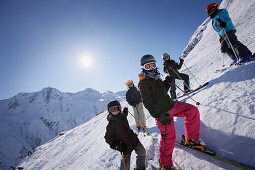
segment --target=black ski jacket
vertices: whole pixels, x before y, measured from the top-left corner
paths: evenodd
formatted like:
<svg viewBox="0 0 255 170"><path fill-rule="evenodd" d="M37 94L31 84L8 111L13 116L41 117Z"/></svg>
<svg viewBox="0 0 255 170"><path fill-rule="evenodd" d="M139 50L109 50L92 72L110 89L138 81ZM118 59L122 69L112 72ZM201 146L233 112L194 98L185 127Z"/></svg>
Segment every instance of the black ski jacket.
<svg viewBox="0 0 255 170"><path fill-rule="evenodd" d="M130 105L135 107L136 105L142 102L142 100L140 92L135 86L131 86L133 87L130 87L126 93L126 99L127 101Z"/></svg>
<svg viewBox="0 0 255 170"><path fill-rule="evenodd" d="M176 73L179 74L179 71L178 71L182 66L182 64L179 64L177 63L173 60L168 60L163 63L164 66L164 70L162 70L166 73L169 73L170 78L171 77L175 77L177 76ZM170 70L171 67L173 67L173 70Z"/></svg>
<svg viewBox="0 0 255 170"><path fill-rule="evenodd" d="M106 141L110 146L118 144L120 141L126 145L128 150L124 151L124 155L130 154L137 146L139 140L137 136L130 128L129 123L128 125L127 115L128 113L123 112L115 116L110 113L108 114L107 119L109 122L106 128L106 132L104 137Z"/></svg>

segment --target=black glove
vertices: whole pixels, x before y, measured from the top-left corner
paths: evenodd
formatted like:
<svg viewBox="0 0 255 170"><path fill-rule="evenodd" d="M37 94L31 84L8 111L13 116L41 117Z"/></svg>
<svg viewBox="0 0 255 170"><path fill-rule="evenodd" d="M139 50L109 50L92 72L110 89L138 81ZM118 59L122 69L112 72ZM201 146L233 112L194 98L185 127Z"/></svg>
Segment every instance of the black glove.
<svg viewBox="0 0 255 170"><path fill-rule="evenodd" d="M169 113L162 113L158 119L160 122L161 123L164 125L170 124L171 123L171 119Z"/></svg>
<svg viewBox="0 0 255 170"><path fill-rule="evenodd" d="M183 64L184 62L184 60L180 58L180 64Z"/></svg>
<svg viewBox="0 0 255 170"><path fill-rule="evenodd" d="M217 22L220 27L225 28L227 25L227 23L223 21L219 18L217 18Z"/></svg>
<svg viewBox="0 0 255 170"><path fill-rule="evenodd" d="M127 149L127 145L124 143L120 141L120 143L116 146L116 150L120 151L121 152L125 152Z"/></svg>
<svg viewBox="0 0 255 170"><path fill-rule="evenodd" d="M123 110L123 114L127 115L128 113L128 108L126 106Z"/></svg>
<svg viewBox="0 0 255 170"><path fill-rule="evenodd" d="M172 83L173 81L173 77L167 76L166 76L165 80L167 81L165 82Z"/></svg>

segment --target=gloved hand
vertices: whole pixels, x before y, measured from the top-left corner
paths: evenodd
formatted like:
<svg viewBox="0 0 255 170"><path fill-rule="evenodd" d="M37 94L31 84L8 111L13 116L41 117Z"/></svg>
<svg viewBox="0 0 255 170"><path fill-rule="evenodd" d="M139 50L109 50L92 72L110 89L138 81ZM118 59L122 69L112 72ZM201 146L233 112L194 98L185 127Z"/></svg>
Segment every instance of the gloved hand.
<svg viewBox="0 0 255 170"><path fill-rule="evenodd" d="M180 58L180 64L183 64L184 62L184 60Z"/></svg>
<svg viewBox="0 0 255 170"><path fill-rule="evenodd" d="M116 150L120 151L121 152L125 152L127 149L127 145L124 143L120 141L120 143L116 146Z"/></svg>
<svg viewBox="0 0 255 170"><path fill-rule="evenodd" d="M171 119L169 114L167 113L162 113L158 119L160 122L161 123L164 125L170 124L171 123Z"/></svg>
<svg viewBox="0 0 255 170"><path fill-rule="evenodd" d="M172 83L173 79L173 78L169 76L165 76L167 77L165 78L166 82L171 83Z"/></svg>
<svg viewBox="0 0 255 170"><path fill-rule="evenodd" d="M220 27L225 28L227 25L227 23L223 21L219 18L217 18L217 22Z"/></svg>
<svg viewBox="0 0 255 170"><path fill-rule="evenodd" d="M128 108L126 107L123 109L123 113L127 115L128 113Z"/></svg>

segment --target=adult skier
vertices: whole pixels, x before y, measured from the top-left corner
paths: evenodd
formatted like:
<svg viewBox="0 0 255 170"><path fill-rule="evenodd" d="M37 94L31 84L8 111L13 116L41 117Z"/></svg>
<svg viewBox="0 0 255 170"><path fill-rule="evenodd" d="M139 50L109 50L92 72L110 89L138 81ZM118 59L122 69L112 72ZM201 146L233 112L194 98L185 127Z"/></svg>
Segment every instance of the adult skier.
<svg viewBox="0 0 255 170"><path fill-rule="evenodd" d="M136 134L130 129L129 124L127 118L128 112L128 108L124 108L122 112L121 111L121 106L119 102L115 100L112 101L107 104L107 109L109 113L107 117L107 119L109 122L106 128L105 139L112 149L116 150L122 153L123 159L121 161L120 170L129 169L130 167L130 163L131 153L134 149L136 153L137 154L136 165L136 169L139 170L145 170L145 161L146 153L145 149L139 140ZM124 165L123 161L124 160L125 164Z"/></svg>
<svg viewBox="0 0 255 170"><path fill-rule="evenodd" d="M172 154L175 144L176 136L174 123L173 116L180 117L185 117L184 123L185 129L185 143L189 146L198 149L202 149L206 147L206 146L200 144L199 136L200 124L200 116L197 107L187 103L177 101L173 101L167 93L170 87L169 80L168 76L164 81L160 78L160 74L156 66L156 60L152 55L148 54L142 57L140 62L140 66L142 71L139 75L139 82L138 86L140 90L144 105L149 112L151 116L155 118L157 122L160 131L162 135L161 136L159 152L160 154L160 164L166 169L173 169Z"/></svg>
<svg viewBox="0 0 255 170"><path fill-rule="evenodd" d="M222 53L226 53L233 61L231 65L238 63L242 63L247 61L254 57L254 53L252 57L252 52L244 45L237 39L235 26L234 26L227 10L225 9L219 9L219 7L217 3L212 3L207 6L206 11L207 13L210 17L212 21L212 25L214 29L218 34L220 36L221 50ZM231 42L229 44L228 40L229 41Z"/></svg>
<svg viewBox="0 0 255 170"><path fill-rule="evenodd" d="M128 103L132 106L134 113L134 115L136 119L136 127L138 130L139 131L141 127L140 126L140 122L145 128L146 126L146 122L145 115L144 113L142 100L140 92L135 86L132 80L127 80L126 84L128 88L128 89L126 93L126 99Z"/></svg>
<svg viewBox="0 0 255 170"><path fill-rule="evenodd" d="M183 59L180 59L180 64L176 63L175 61L170 59L170 55L168 53L164 53L162 57L162 58L164 61L163 65L164 67L163 71L168 74L169 74L170 78L170 94L172 99L176 99L177 98L176 94L175 79L184 80L184 90L186 93L190 91L189 84L189 76L187 74L179 73L179 71L177 70L181 69L182 65L184 61Z"/></svg>

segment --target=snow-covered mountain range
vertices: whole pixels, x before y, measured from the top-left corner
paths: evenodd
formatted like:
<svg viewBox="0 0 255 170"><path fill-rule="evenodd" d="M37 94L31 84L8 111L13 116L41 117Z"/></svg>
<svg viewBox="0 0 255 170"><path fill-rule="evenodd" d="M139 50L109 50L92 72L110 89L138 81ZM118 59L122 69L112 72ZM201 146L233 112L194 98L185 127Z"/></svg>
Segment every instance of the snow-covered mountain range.
<svg viewBox="0 0 255 170"><path fill-rule="evenodd" d="M0 145L0 169L16 164L23 159L35 149L38 146L47 142L63 132L71 129L87 121L105 111L107 104L110 100L116 99L121 101L125 99L125 91L116 93L109 91L102 93L99 92L90 88L84 90L77 93L65 93L61 92L56 89L48 87L41 90L42 91L31 93L21 93L9 99L0 101L0 138L1 136Z"/></svg>
<svg viewBox="0 0 255 170"><path fill-rule="evenodd" d="M182 53L185 58L185 63L189 70L183 67L181 71L190 75L191 88L194 88L205 82L210 81L209 85L190 96L195 100L201 103L198 107L201 121L200 136L209 147L216 151L217 155L244 165L251 168L255 168L255 65L255 61L238 66L227 68L231 61L228 57L221 54L220 49L219 37L213 29L210 21L207 18L198 28ZM58 93L52 93L54 97L47 97L49 93L45 92L43 94L43 89L38 96L43 104L39 106L27 107L30 111L27 117L36 117L34 110L40 110L35 113L40 113L44 110L43 116L39 116L33 121L26 123L26 129L22 129L19 122L22 122L25 117L23 111L27 112L23 107L28 106L30 101L39 103L39 99L37 100L33 99L34 93L27 96L20 100L24 94L20 94L8 100L0 101L0 113L1 127L0 132L1 136L8 138L10 143L18 143L20 148L8 148L8 144L5 140L4 147L1 139L1 162L8 163L8 156L15 154L12 158L18 158L18 154L12 151L20 151L23 145L31 148L30 143L26 144L26 137L19 135L13 135L29 131L36 132L47 130L39 136L43 137L46 132L50 134L52 132L51 127L56 127L55 122L64 122L62 116L67 108L72 107L73 111L68 118L72 123L73 127L81 123L77 127L67 131L65 124L61 125L62 130L58 131L54 134L56 137L50 141L34 149L31 155L25 158L18 166L24 167L24 169L85 169L118 169L121 157L120 153L109 148L104 139L105 130L107 123L106 117L108 113L103 106L101 111L105 111L98 115L94 112L96 107L91 107L90 112L94 113L89 120L84 117L84 123L78 121L83 118L84 114L77 115L85 109L82 105L83 92L79 95L72 98L72 106L69 102L69 97L63 100L62 110L55 107L59 97ZM238 39L247 46L253 52L255 52L255 0L223 0L219 8L227 8L234 24L236 26ZM175 166L180 169L240 169L237 167L204 155L183 147L176 146L173 153L173 158ZM144 146L147 154L146 159L153 159L157 162L159 155L158 149L159 147L160 133L155 122L146 109L145 110L146 118L148 129L156 140L152 140L151 136L139 134L139 139ZM183 119L178 117L175 121L177 140L180 140L180 135L184 133ZM128 118L131 128L135 129L135 121L133 117L129 115ZM132 153L131 160L131 167L135 168L135 153ZM121 104L132 112L132 108L126 102L122 100ZM180 100L192 104L196 104L190 99L185 97ZM59 116L55 116L47 111L48 110L59 112ZM16 124L8 124L11 120L16 120ZM177 80L177 84L182 88L182 82ZM98 100L92 100L98 95L92 95L91 100L98 102ZM146 165L146 169L152 169L151 165ZM11 110L8 115L3 110ZM121 100L118 94L115 98ZM65 93L65 97L72 94ZM52 92L56 92L56 89L51 89ZM154 56L158 59L161 57ZM79 101L75 105L75 101ZM9 152L2 152L6 150Z"/></svg>

